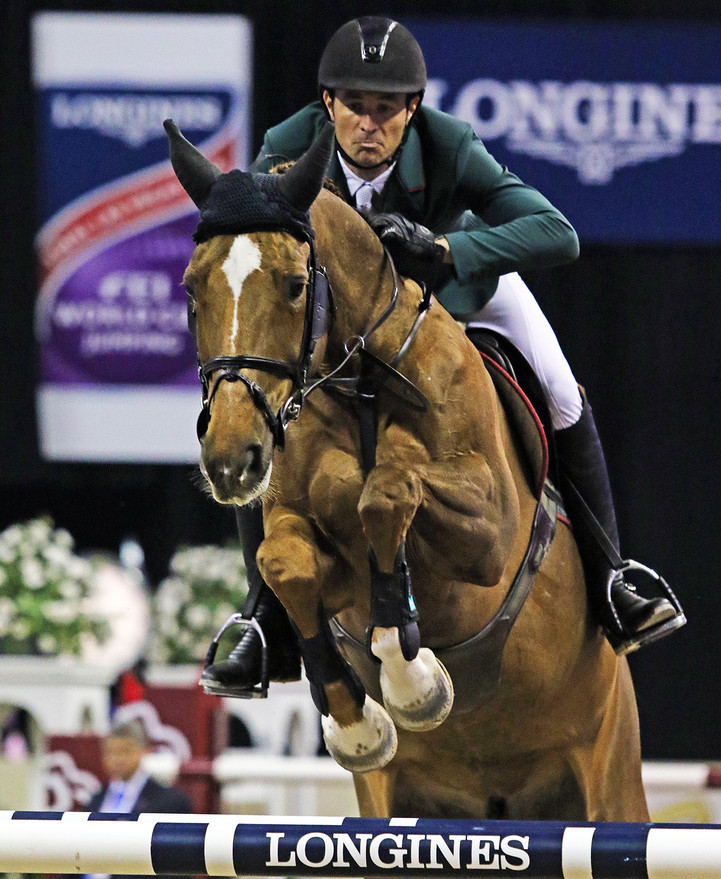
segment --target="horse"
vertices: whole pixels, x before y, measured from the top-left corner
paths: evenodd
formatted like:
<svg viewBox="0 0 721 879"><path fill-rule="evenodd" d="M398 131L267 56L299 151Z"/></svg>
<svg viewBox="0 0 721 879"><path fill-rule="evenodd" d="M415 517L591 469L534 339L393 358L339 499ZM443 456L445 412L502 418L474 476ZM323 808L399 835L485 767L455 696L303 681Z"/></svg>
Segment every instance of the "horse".
<svg viewBox="0 0 721 879"><path fill-rule="evenodd" d="M198 427L201 472L215 501L230 505L262 504L265 536L256 556L261 573L287 610L295 628L329 753L353 774L361 816L482 817L600 821L647 821L648 813L642 784L639 724L633 684L625 657L617 657L589 612L581 562L570 527L554 512L542 554L533 538L542 505L491 368L449 313L418 283L399 277L387 252L362 216L322 184L334 141L330 123L302 157L281 173L220 172L167 120L171 160L180 183L201 211L195 249L184 276L194 323L204 396ZM525 566L528 593L510 614L508 596ZM492 619L507 624L495 647L482 646Z"/></svg>

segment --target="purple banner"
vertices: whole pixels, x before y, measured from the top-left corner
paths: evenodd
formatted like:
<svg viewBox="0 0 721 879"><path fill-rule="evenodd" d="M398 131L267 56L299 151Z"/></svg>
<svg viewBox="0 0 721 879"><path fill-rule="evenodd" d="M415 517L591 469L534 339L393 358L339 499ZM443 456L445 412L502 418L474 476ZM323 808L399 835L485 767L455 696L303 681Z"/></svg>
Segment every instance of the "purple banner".
<svg viewBox="0 0 721 879"><path fill-rule="evenodd" d="M38 394L41 446L46 457L72 460L195 461L199 453L193 427L200 400L194 342L188 331L182 276L194 248L191 238L198 214L170 169L163 119L170 118L223 170L246 166L251 66L251 28L240 16L192 16L127 14L39 13L33 20L34 75L37 92L41 228L37 240L40 285L36 310L36 330L41 349L41 381Z"/></svg>

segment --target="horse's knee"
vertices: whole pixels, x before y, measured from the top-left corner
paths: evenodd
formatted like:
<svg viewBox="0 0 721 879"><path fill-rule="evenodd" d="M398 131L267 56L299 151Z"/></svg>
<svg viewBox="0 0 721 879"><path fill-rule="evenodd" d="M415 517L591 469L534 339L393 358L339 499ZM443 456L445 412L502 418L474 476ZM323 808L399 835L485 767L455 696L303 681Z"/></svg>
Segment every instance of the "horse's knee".
<svg viewBox="0 0 721 879"><path fill-rule="evenodd" d="M274 591L304 635L313 634L315 627L315 608L317 604L326 567L323 563L323 557L318 548L301 537L290 536L283 538L263 541L257 553L258 567L265 581Z"/></svg>
<svg viewBox="0 0 721 879"><path fill-rule="evenodd" d="M403 513L409 510L415 511L422 501L422 488L421 481L417 474L411 471L404 472L400 470L378 467L371 472L365 484L359 503L358 510L363 520L374 515L387 515L391 513Z"/></svg>
<svg viewBox="0 0 721 879"><path fill-rule="evenodd" d="M358 506L358 511L366 536L373 547L382 570L389 570L398 549L422 501L423 495L421 480L415 473L376 467L371 473L364 487Z"/></svg>
<svg viewBox="0 0 721 879"><path fill-rule="evenodd" d="M276 540L271 543L267 540L262 543L257 554L257 560L259 568L266 581L280 586L289 580L301 578L306 579L314 579L317 572L317 560L315 548L302 539L291 539Z"/></svg>

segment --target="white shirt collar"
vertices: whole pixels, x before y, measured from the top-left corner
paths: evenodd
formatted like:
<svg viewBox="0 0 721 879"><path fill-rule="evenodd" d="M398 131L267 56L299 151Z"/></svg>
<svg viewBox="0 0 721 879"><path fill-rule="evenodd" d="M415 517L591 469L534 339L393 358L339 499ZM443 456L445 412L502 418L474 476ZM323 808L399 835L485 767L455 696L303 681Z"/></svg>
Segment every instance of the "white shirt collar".
<svg viewBox="0 0 721 879"><path fill-rule="evenodd" d="M117 780L111 781L108 786L108 790L103 804L107 806L116 797L117 793L121 793L120 803L115 803L114 811L126 812L131 810L135 804L141 791L150 776L141 766L128 781Z"/></svg>
<svg viewBox="0 0 721 879"><path fill-rule="evenodd" d="M380 193L393 170L395 166L395 162L387 169L371 181L364 180L356 174L344 159L339 152L338 157L345 176L350 194L354 198L358 207L367 206L373 193ZM368 194L364 204L358 204L358 200L356 197L363 186L367 190Z"/></svg>

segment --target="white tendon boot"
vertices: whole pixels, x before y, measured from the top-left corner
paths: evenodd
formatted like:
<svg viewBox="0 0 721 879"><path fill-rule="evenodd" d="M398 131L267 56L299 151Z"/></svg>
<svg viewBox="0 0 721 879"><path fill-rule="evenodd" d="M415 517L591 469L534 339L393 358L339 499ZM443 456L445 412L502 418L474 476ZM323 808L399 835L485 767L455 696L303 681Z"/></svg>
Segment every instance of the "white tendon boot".
<svg viewBox="0 0 721 879"><path fill-rule="evenodd" d="M326 746L330 754L341 767L353 772L367 772L384 767L394 757L397 747L397 735L395 727L388 713L382 706L366 695L362 710L363 714L362 719L356 723L343 727L331 716L322 716L322 727Z"/></svg>
<svg viewBox="0 0 721 879"><path fill-rule="evenodd" d="M452 681L446 669L429 648L421 648L417 656L409 662L403 657L398 635L398 629L376 627L373 632L371 651L382 661L380 681L385 707L397 726L412 731L427 731L440 725L448 716L453 705L454 693Z"/></svg>

